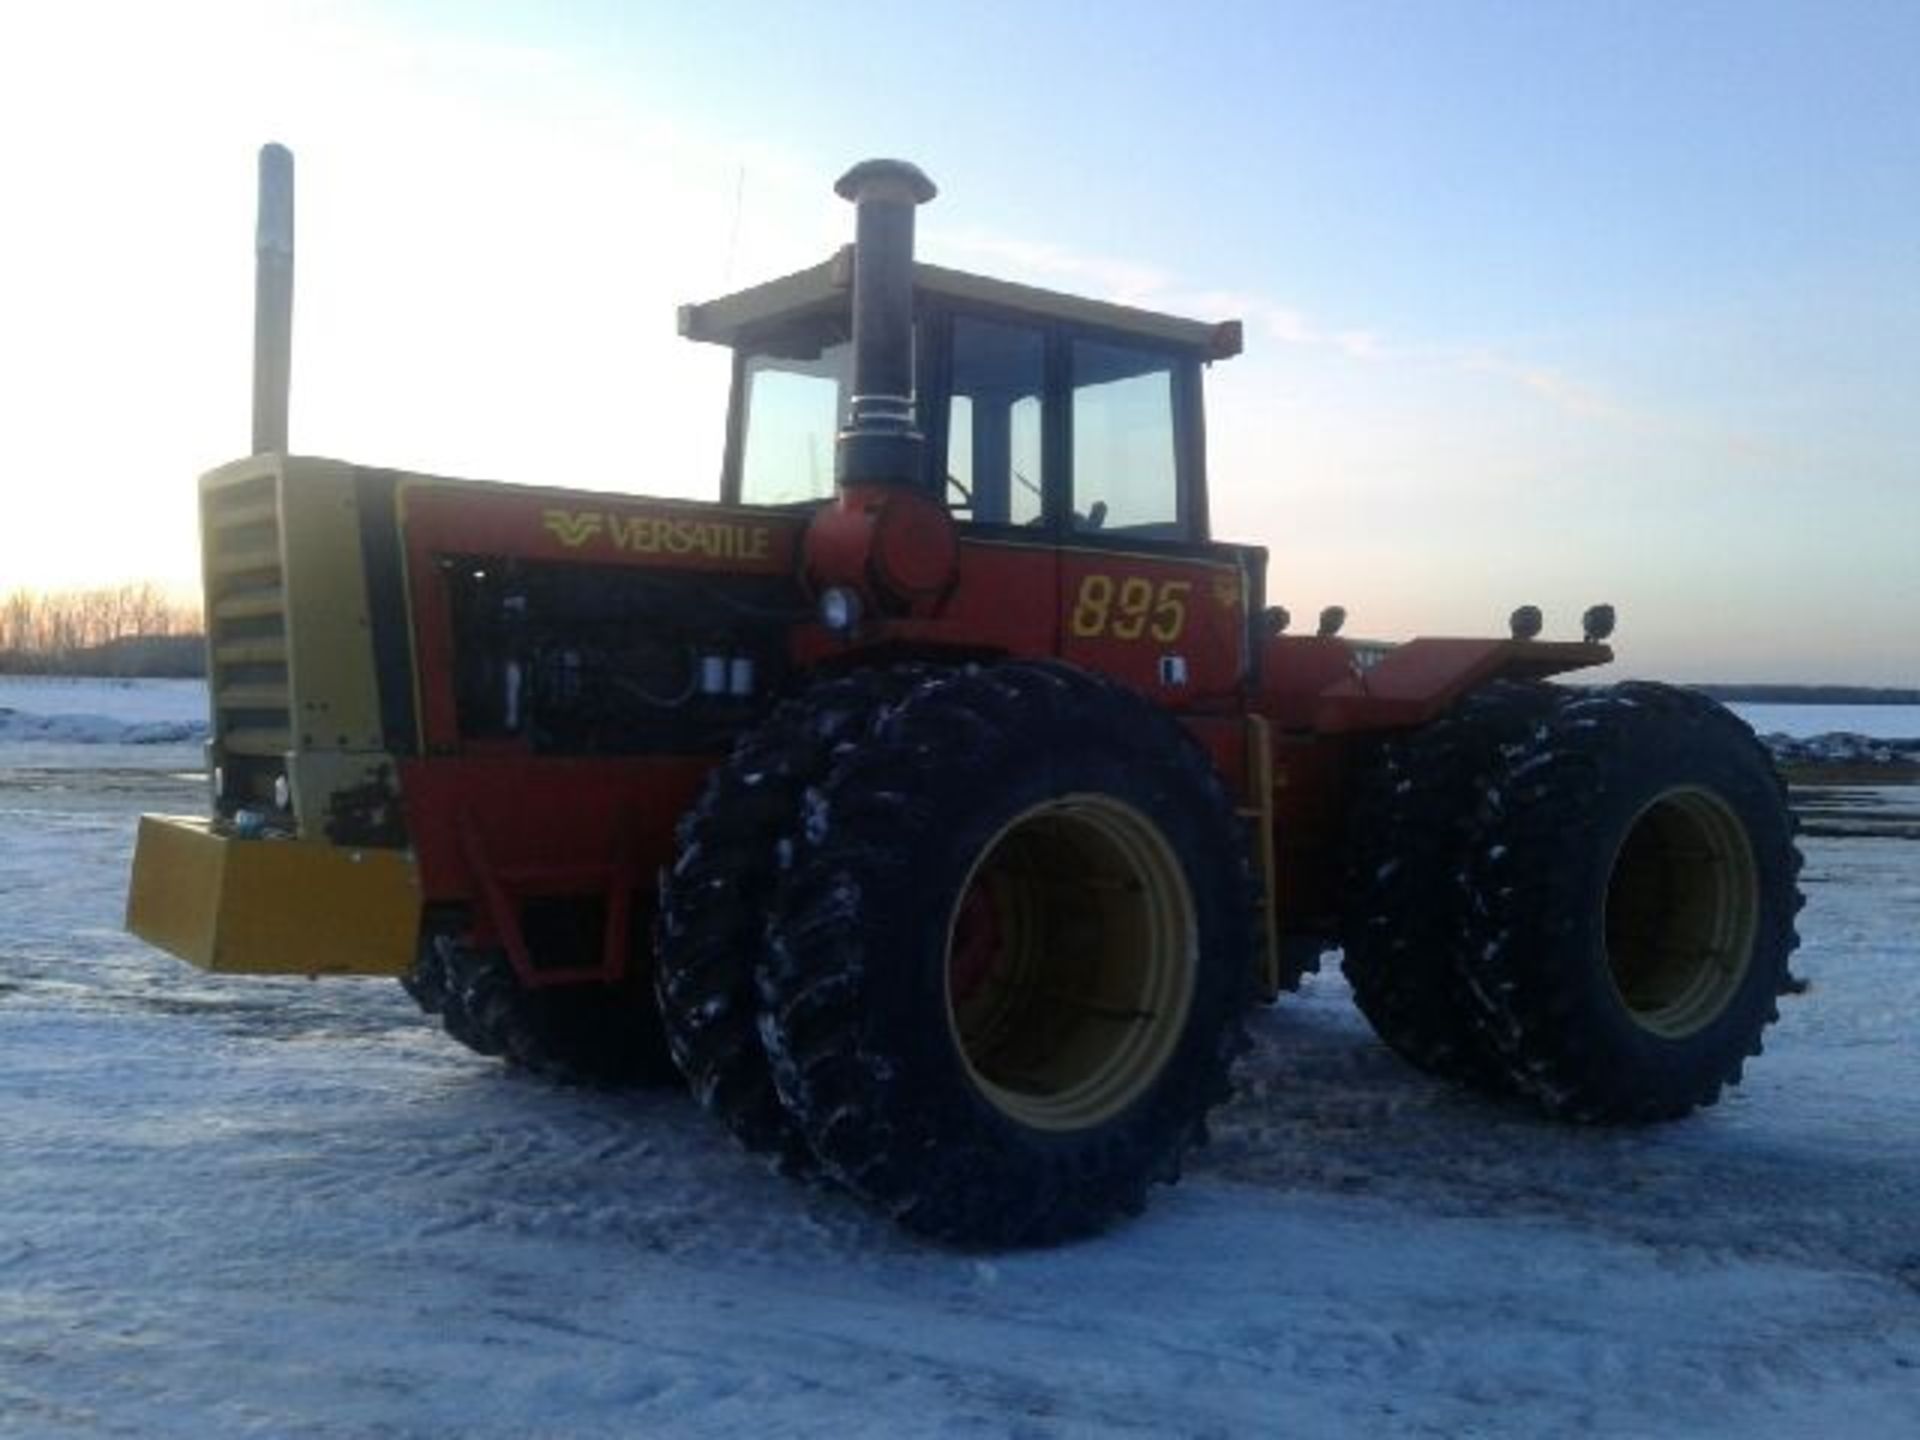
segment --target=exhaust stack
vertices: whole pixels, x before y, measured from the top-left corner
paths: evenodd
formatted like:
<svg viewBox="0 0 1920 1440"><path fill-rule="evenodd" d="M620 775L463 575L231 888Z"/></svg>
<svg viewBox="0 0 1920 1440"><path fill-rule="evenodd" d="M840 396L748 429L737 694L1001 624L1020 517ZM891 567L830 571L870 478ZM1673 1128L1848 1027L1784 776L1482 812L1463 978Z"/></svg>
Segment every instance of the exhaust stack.
<svg viewBox="0 0 1920 1440"><path fill-rule="evenodd" d="M288 441L294 249L294 187L293 156L285 146L269 142L259 152L253 393L252 454L287 451Z"/></svg>
<svg viewBox="0 0 1920 1440"><path fill-rule="evenodd" d="M915 208L936 196L936 186L918 167L900 160L874 159L855 164L835 185L836 193L857 206L853 286L853 381L847 423L836 439L836 481L840 488L879 483L911 483L919 477L921 437L916 425L913 379L913 261Z"/></svg>

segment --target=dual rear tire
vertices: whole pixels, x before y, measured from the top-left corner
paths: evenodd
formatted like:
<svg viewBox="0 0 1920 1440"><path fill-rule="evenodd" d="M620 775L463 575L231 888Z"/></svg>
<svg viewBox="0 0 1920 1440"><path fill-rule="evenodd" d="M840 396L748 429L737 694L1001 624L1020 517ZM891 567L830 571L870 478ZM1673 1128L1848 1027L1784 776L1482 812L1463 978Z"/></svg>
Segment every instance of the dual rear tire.
<svg viewBox="0 0 1920 1440"><path fill-rule="evenodd" d="M1346 969L1358 1002L1388 1046L1421 1069L1489 1091L1512 1091L1556 1117L1599 1123L1671 1119L1713 1102L1740 1078L1786 990L1800 899L1793 819L1770 759L1746 727L1718 704L1671 686L1632 684L1585 692L1509 684L1489 688L1435 723L1385 748L1362 783L1350 866Z"/></svg>

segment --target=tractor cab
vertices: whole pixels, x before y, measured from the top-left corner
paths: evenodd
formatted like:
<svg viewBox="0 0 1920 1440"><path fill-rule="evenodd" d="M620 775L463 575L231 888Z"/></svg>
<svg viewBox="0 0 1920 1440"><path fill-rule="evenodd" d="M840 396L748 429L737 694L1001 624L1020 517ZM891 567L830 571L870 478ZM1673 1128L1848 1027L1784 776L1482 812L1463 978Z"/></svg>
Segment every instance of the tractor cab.
<svg viewBox="0 0 1920 1440"><path fill-rule="evenodd" d="M922 442L907 480L970 532L1065 540L1070 537L1200 543L1208 539L1201 369L1240 352L1239 322L1211 324L916 263L911 268L911 387ZM682 336L732 348L734 365L722 481L724 502L757 506L813 505L834 495L836 440L855 398L853 320L854 249L849 246L818 266L679 312Z"/></svg>

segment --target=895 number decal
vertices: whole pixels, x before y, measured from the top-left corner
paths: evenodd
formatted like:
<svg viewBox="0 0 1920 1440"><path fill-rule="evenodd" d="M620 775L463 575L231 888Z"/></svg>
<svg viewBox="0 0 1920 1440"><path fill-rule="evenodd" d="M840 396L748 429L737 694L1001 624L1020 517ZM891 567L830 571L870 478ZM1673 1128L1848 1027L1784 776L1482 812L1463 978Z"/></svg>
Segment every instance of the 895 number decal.
<svg viewBox="0 0 1920 1440"><path fill-rule="evenodd" d="M1109 637L1122 640L1135 640L1146 636L1165 643L1179 639L1187 621L1187 598L1193 586L1189 580L1167 580L1156 583L1139 576L1121 578L1094 572L1083 577L1070 615L1070 633L1077 638Z"/></svg>

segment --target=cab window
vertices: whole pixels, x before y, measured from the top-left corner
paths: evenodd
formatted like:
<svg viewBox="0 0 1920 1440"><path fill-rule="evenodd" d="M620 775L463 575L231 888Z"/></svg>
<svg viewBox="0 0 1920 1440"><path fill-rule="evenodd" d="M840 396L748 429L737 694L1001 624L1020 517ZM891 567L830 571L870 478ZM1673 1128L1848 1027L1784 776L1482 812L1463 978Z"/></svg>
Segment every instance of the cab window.
<svg viewBox="0 0 1920 1440"><path fill-rule="evenodd" d="M740 475L740 498L747 504L778 505L824 499L834 492L836 434L846 410L851 361L851 344L844 341L825 347L809 359L754 353L745 361L744 386L745 410Z"/></svg>
<svg viewBox="0 0 1920 1440"><path fill-rule="evenodd" d="M1077 532L1119 531L1152 538L1185 538L1186 532L1182 502L1178 436L1176 430L1177 360L1161 352L1078 338L1071 346L1072 524Z"/></svg>
<svg viewBox="0 0 1920 1440"><path fill-rule="evenodd" d="M1043 401L1046 377L1046 335L1041 329L957 314L951 324L950 390L946 428L946 496L958 520L1022 526L1038 522L1043 514Z"/></svg>

